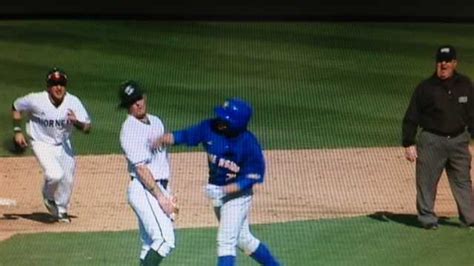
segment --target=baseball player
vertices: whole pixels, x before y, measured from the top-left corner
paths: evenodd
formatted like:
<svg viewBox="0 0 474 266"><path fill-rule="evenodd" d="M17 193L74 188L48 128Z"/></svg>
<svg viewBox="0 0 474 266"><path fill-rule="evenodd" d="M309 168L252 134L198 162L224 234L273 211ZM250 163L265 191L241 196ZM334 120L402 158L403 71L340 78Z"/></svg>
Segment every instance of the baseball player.
<svg viewBox="0 0 474 266"><path fill-rule="evenodd" d="M14 140L16 146L24 148L30 145L44 173L44 183L42 191L44 205L50 213L57 221L67 223L71 221L68 213L69 205L74 183L75 168L76 164L70 138L74 127L85 133L89 133L91 126L91 121L87 112L79 98L67 92L66 88L68 80L66 73L55 66L47 74L46 79L47 91L34 92L18 98L13 102L12 109ZM25 135L21 126L22 113L27 113L26 131Z"/></svg>
<svg viewBox="0 0 474 266"><path fill-rule="evenodd" d="M176 144L184 144L190 146L196 146L201 144L207 153L209 172L208 184L205 189L207 196L213 201L215 214L219 222L217 241L218 266L235 265L237 247L262 265L279 265L278 261L271 253L266 245L252 235L249 226L249 214L253 193L252 189L253 185L264 182L265 163L261 147L256 137L246 128L252 114L252 107L246 102L236 97L225 101L223 105L215 107L215 118L204 120L197 124L185 129L166 134L156 141L155 145L159 147Z"/></svg>
<svg viewBox="0 0 474 266"><path fill-rule="evenodd" d="M120 135L120 144L128 164L128 169L131 179L128 188L128 202L138 218L139 228L142 245L140 260L140 265L158 265L172 250L175 246L174 226L173 221L174 217L177 213L176 200L171 194L169 183L170 173L169 157L166 150L153 148L154 141L164 133L164 125L158 117L147 113L147 107L146 98L138 83L134 81L126 81L120 87L119 95L120 99L120 107L128 109L128 115L121 128Z"/></svg>

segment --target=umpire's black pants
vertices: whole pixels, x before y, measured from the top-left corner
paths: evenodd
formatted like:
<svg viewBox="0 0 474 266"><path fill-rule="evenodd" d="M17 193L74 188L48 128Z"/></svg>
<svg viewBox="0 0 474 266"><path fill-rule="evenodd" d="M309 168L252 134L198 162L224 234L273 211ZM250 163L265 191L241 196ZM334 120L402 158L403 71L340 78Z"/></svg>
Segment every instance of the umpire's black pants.
<svg viewBox="0 0 474 266"><path fill-rule="evenodd" d="M426 131L421 131L418 137L417 146L418 157L416 163L416 180L418 220L424 225L431 223L437 223L438 219L434 211L434 207L437 190L437 186L443 171L446 170L451 190L457 205L460 221L466 224L470 224L474 223L474 214L470 171L471 165L471 155L469 149L470 134L465 132L453 138L449 137L439 136Z"/></svg>

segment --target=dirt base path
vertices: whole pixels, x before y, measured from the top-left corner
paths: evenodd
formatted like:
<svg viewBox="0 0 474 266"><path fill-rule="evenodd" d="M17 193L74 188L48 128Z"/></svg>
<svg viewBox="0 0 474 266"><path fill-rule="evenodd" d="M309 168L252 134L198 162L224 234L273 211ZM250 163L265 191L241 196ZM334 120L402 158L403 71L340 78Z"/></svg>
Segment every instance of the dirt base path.
<svg viewBox="0 0 474 266"><path fill-rule="evenodd" d="M256 187L251 219L251 223L268 223L288 221L364 215L382 211L398 214L415 214L415 203L414 165L404 160L402 148L372 148L370 149L304 150L294 151L267 151L265 155L267 160L267 172L265 185ZM40 168L34 157L8 158L0 158L0 198L15 199L18 205L12 207L0 206L0 241L18 233L77 231L115 231L137 229L137 220L126 200L126 190L129 180L126 169L125 159L120 155L106 155L102 156L78 156L77 177L71 205L72 224L51 223L50 218L42 203L41 190L43 179ZM203 187L206 182L206 157L204 153L180 153L171 155L173 175L172 187L178 197L181 213L176 224L177 228L192 227L217 226L210 203L203 194ZM456 216L456 207L448 186L447 180L444 176L439 185L436 209L439 215Z"/></svg>

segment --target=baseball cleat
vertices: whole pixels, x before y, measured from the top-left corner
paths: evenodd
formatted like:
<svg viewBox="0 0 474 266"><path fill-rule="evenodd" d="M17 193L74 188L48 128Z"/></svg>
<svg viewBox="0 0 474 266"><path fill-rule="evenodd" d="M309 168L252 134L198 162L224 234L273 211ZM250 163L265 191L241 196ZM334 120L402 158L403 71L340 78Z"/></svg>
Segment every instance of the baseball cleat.
<svg viewBox="0 0 474 266"><path fill-rule="evenodd" d="M435 230L439 228L439 227L438 223L431 223L423 225L423 228L429 230Z"/></svg>
<svg viewBox="0 0 474 266"><path fill-rule="evenodd" d="M57 216L58 214L58 212L56 204L54 201L55 200L50 200L45 198L43 201L44 204L49 213L53 216Z"/></svg>
<svg viewBox="0 0 474 266"><path fill-rule="evenodd" d="M71 223L71 219L69 217L67 213L59 213L57 219L58 222L63 223Z"/></svg>

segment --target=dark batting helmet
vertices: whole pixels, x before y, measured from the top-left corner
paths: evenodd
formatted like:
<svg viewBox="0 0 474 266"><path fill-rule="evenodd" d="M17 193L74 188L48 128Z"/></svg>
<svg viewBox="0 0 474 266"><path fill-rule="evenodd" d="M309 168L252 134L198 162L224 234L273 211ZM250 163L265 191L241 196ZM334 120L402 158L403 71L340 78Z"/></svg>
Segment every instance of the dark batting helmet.
<svg viewBox="0 0 474 266"><path fill-rule="evenodd" d="M217 117L227 123L229 127L229 129L235 132L241 132L246 130L249 121L252 115L253 110L250 104L241 99L237 98L232 98L226 100L223 104L214 108L214 112Z"/></svg>
<svg viewBox="0 0 474 266"><path fill-rule="evenodd" d="M54 86L57 85L67 86L68 77L67 76L65 72L61 69L57 67L54 67L50 70L49 70L46 76L46 82L48 87Z"/></svg>
<svg viewBox="0 0 474 266"><path fill-rule="evenodd" d="M120 85L119 92L119 98L120 100L119 107L124 108L128 108L137 101L143 99L143 95L144 93L140 85L135 81L131 80L127 80Z"/></svg>

